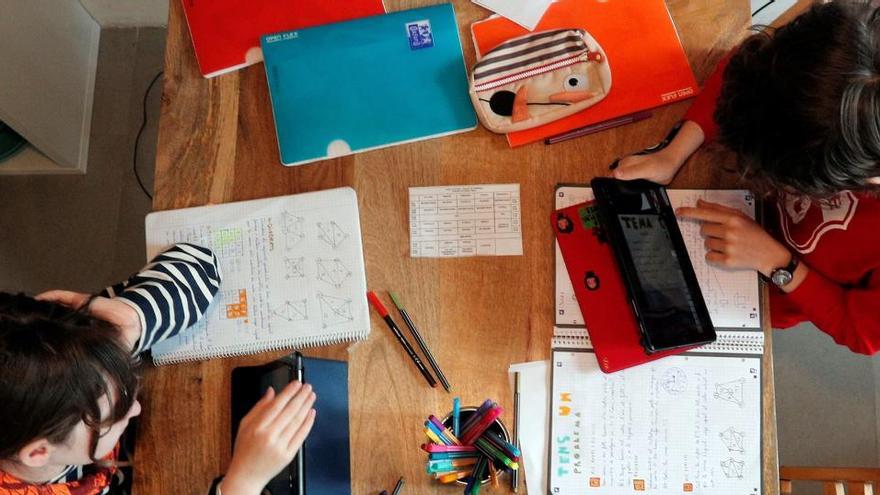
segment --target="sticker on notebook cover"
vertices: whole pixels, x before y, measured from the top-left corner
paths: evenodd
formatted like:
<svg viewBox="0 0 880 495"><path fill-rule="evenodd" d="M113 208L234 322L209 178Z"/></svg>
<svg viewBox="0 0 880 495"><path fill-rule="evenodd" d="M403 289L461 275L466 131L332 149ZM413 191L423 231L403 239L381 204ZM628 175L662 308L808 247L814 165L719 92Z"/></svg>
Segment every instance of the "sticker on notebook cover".
<svg viewBox="0 0 880 495"><path fill-rule="evenodd" d="M415 21L406 24L406 30L411 50L414 50L433 47L434 45L430 21L426 19L426 20Z"/></svg>
<svg viewBox="0 0 880 495"><path fill-rule="evenodd" d="M588 230L598 226L597 210L595 206L586 206L578 209L578 213L580 217L584 229Z"/></svg>

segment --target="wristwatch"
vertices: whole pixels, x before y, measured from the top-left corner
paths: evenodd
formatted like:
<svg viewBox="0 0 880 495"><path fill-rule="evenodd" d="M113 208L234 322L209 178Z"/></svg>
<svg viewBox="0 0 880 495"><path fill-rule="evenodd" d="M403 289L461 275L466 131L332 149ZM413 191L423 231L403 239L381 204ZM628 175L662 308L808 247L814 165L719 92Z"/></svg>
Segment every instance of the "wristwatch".
<svg viewBox="0 0 880 495"><path fill-rule="evenodd" d="M792 281L794 272L799 262L795 256L793 256L790 262L787 266L773 270L770 275L769 280L778 287L781 288L787 285Z"/></svg>

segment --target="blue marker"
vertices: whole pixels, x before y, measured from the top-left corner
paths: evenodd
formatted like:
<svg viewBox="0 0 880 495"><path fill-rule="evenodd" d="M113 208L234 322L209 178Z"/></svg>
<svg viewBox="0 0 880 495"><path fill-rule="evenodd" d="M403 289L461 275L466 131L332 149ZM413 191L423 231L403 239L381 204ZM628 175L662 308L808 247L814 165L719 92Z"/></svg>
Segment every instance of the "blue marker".
<svg viewBox="0 0 880 495"><path fill-rule="evenodd" d="M460 427L460 400L457 396L453 400L453 434L458 438Z"/></svg>

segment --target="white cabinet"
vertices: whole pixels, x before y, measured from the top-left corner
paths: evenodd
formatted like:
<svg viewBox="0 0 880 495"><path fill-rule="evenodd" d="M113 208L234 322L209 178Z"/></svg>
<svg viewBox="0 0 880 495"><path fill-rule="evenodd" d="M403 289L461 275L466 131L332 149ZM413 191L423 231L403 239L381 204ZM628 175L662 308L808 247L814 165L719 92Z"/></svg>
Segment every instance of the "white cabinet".
<svg viewBox="0 0 880 495"><path fill-rule="evenodd" d="M22 135L46 157L41 158L33 153L21 153L8 164L0 165L0 172L14 173L19 169L29 172L85 172L87 160L100 32L100 26L77 0L0 0L0 118Z"/></svg>

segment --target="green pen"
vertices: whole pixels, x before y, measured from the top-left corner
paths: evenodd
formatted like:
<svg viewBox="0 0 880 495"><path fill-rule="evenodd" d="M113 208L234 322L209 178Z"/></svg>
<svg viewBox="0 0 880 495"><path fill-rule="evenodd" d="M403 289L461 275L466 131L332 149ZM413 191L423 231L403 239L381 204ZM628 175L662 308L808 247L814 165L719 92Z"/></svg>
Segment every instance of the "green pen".
<svg viewBox="0 0 880 495"><path fill-rule="evenodd" d="M396 294L392 292L389 292L391 299L410 330L418 345L422 352L425 356L447 393L451 391L451 387L449 383L416 327L406 310L402 306Z"/></svg>

